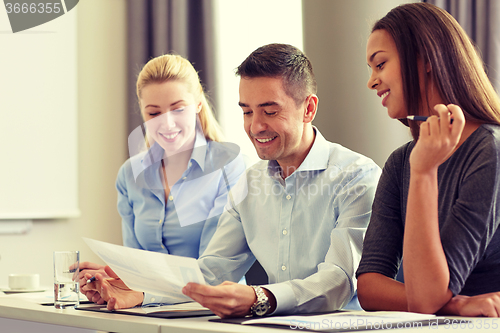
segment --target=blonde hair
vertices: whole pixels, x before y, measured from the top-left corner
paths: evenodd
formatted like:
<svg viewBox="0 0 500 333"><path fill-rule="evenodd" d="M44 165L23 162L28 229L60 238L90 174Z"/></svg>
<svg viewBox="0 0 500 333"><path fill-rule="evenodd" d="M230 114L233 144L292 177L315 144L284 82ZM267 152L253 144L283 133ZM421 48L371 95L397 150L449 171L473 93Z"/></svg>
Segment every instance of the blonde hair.
<svg viewBox="0 0 500 333"><path fill-rule="evenodd" d="M222 133L219 124L215 118L212 110L200 81L198 74L190 62L186 59L178 55L167 54L152 59L145 64L138 76L136 87L137 96L140 103L142 89L149 84L158 83L162 83L173 80L183 82L187 85L190 92L201 101L201 110L198 115L201 128L207 140L218 141L222 141Z"/></svg>

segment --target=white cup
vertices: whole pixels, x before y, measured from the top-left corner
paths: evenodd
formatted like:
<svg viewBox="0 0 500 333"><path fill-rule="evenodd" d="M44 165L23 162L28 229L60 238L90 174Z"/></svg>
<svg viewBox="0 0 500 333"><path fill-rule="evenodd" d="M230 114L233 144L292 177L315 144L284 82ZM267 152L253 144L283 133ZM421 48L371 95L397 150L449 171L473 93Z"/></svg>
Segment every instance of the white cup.
<svg viewBox="0 0 500 333"><path fill-rule="evenodd" d="M40 285L39 284L39 274L10 274L8 278L8 285L11 290L38 290Z"/></svg>

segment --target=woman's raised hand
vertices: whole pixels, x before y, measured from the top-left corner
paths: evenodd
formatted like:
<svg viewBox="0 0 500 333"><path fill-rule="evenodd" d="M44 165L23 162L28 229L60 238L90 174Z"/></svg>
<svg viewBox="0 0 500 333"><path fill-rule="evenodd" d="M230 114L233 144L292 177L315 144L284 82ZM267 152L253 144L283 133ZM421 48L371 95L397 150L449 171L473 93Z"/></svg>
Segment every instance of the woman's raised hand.
<svg viewBox="0 0 500 333"><path fill-rule="evenodd" d="M410 156L411 173L422 173L437 172L437 168L450 157L458 146L465 123L465 117L460 107L453 104L446 105L438 104L433 108L439 115L430 117L424 122L420 126L419 138Z"/></svg>

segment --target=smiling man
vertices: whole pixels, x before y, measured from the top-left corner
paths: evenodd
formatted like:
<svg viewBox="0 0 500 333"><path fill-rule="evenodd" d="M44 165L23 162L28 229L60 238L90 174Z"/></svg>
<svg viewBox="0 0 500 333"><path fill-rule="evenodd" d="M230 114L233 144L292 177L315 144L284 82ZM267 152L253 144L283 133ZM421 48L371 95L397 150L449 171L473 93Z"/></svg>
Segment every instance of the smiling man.
<svg viewBox="0 0 500 333"><path fill-rule="evenodd" d="M354 274L360 258L364 233L370 217L372 202L380 171L374 162L337 144L328 142L311 123L316 115L318 104L315 79L310 61L302 52L293 46L282 44L270 44L255 50L236 70L240 77L239 104L243 112L245 130L262 161L253 166L234 188L227 209L220 218L217 230L199 263L206 280L211 286L190 283L183 289L184 293L222 317L327 311L337 310L346 306L355 296L356 286ZM238 281L256 259L261 263L269 278L269 285L251 287L224 281Z"/></svg>
<svg viewBox="0 0 500 333"><path fill-rule="evenodd" d="M318 104L315 79L310 61L302 52L293 46L282 44L270 44L255 50L238 68L237 73L240 77L239 104L243 112L245 130L262 161L251 167L230 192L227 206L219 221L217 229L205 252L197 261L209 286L190 283L183 288L183 293L210 309L220 317L330 311L341 309L352 301L357 303L355 274L361 255L363 238L371 213L371 207L380 172L379 167L371 160L334 143L328 142L311 123L316 115ZM228 281L238 281L256 260L260 261L269 278L269 284L262 286L248 286ZM126 293L103 281L103 295L110 309L133 306ZM147 294L138 298L144 304L159 301Z"/></svg>

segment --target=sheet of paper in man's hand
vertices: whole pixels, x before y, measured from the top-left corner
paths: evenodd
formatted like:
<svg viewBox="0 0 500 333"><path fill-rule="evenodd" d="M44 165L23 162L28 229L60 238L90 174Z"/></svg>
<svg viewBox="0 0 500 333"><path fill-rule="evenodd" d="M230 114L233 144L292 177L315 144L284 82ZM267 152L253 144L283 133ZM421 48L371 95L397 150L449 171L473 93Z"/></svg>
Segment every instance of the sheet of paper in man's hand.
<svg viewBox="0 0 500 333"><path fill-rule="evenodd" d="M108 243L87 238L83 238L87 244L125 283L130 288L137 291L141 291L160 296L171 298L173 303L191 300L181 292L182 288L189 282L195 282L201 284L206 284L197 262L195 258L184 257L149 251L135 249Z"/></svg>

